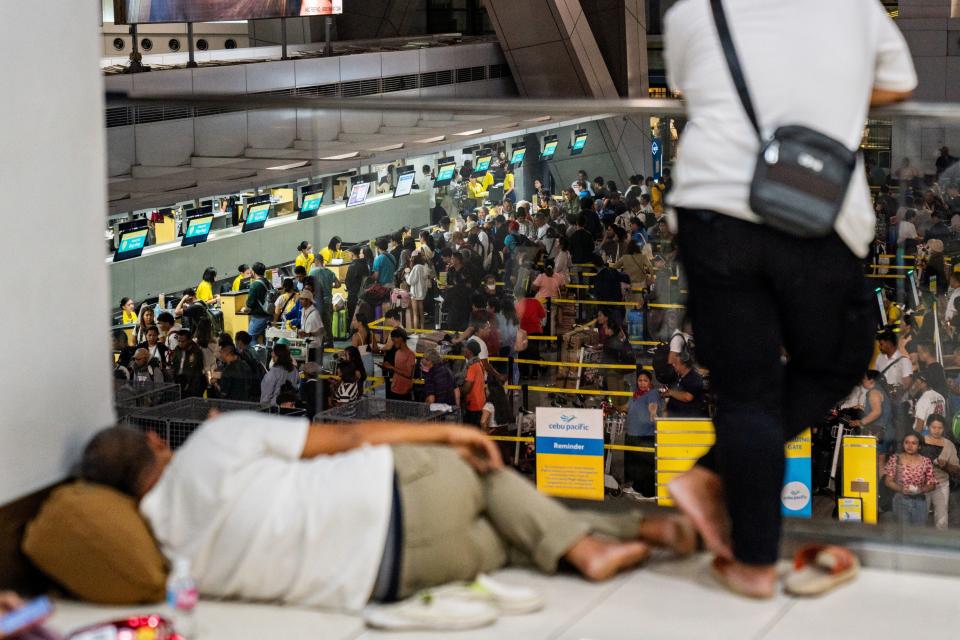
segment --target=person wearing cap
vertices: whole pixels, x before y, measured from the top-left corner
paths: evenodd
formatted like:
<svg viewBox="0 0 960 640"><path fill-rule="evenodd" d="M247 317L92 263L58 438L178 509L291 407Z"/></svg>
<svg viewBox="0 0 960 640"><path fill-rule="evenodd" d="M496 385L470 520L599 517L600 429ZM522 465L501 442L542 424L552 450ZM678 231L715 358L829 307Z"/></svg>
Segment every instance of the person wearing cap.
<svg viewBox="0 0 960 640"><path fill-rule="evenodd" d="M407 345L407 333L401 328L397 327L391 331L390 335L394 353L393 362L383 362L382 367L393 374L386 395L387 399L412 401L413 379L416 362L416 355Z"/></svg>
<svg viewBox="0 0 960 640"><path fill-rule="evenodd" d="M301 323L299 336L303 338L308 338L323 339L324 327L320 312L316 307L314 294L308 289L304 289L300 294L300 303L302 308Z"/></svg>
<svg viewBox="0 0 960 640"><path fill-rule="evenodd" d="M916 402L914 412L914 421L913 430L920 434L925 430L927 418L932 414L946 415L946 402L943 396L932 388L929 382L922 373L914 374L914 380L910 390L915 392Z"/></svg>

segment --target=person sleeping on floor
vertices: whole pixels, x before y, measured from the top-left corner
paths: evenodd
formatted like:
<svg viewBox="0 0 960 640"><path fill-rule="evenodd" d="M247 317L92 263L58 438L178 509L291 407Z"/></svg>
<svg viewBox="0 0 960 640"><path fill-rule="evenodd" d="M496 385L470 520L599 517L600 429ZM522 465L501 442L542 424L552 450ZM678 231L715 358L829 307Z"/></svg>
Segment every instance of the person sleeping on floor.
<svg viewBox="0 0 960 640"><path fill-rule="evenodd" d="M109 486L135 498L165 556L188 558L202 595L360 611L369 602L391 602L444 583L469 580L505 566L531 566L551 575L564 563L589 580L602 581L645 561L654 545L685 555L693 552L697 541L689 522L677 516L645 517L638 512L607 514L571 510L541 493L513 470L505 468L496 444L476 430L454 425L382 422L330 425L258 413L232 412L209 419L174 453L157 434L124 427L107 428L90 439L81 458L80 475L84 480Z"/></svg>

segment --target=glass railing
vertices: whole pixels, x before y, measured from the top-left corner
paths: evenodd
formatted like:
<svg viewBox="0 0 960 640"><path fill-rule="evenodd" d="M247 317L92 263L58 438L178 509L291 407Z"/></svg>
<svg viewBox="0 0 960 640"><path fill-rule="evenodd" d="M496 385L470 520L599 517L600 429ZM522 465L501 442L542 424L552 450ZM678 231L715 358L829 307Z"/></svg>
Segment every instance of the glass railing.
<svg viewBox="0 0 960 640"><path fill-rule="evenodd" d="M575 206L563 198L579 168L615 181L621 193L629 186L614 176L648 172L654 157L643 168L625 167L605 126L626 117L640 123L641 144L655 144L663 166L671 166L685 123L682 103L671 100L406 99L386 96L369 100L292 96L192 97L138 100L116 104L247 110L246 121L276 124L295 119L293 136L277 136L277 148L251 137L242 157L206 159L194 153L194 177L208 180L210 168L255 170L242 189L230 190L221 181L202 195L202 181L192 186L188 197L164 196L159 171L147 195L130 190L138 205L129 213L114 201L114 215L128 222L166 207L180 209L171 247L188 234L188 211L227 200L230 220L206 241L211 244L249 236L242 228L264 194L271 207L259 241L264 254L269 243L279 242L286 260L242 254L245 264L260 259L280 271L294 263L296 243L282 228L299 229L315 249L325 248L333 235L346 237L357 254L372 241L411 226L417 249L417 229L429 230L433 242L453 244L478 258L479 277L489 273L498 292L521 292L548 261L556 265L558 237L575 218ZM862 150L876 212L876 235L863 275L876 300L876 330L893 332L906 362L926 383L889 380L890 424L884 433L861 426L872 395L856 388L787 452L803 470L784 487L787 538L835 540L874 550L894 545L897 563L917 554L906 547L960 552L960 462L952 453L960 436L960 295L953 265L960 267L960 164L945 148L960 129L960 107L911 104L876 111L865 125ZM626 509L639 499L629 491L632 455L653 455L659 480L666 481L713 439L708 425L695 437L666 423L655 446L625 446L622 408L633 394L636 367L605 352L595 326L615 315L622 318L627 349L639 368L656 370L657 348L683 329L687 283L670 228L654 223L608 233L595 245L600 264L575 261L562 288L544 300L545 330L520 352L505 348L490 360L506 377L506 407L493 417L491 432L499 438L507 461L532 476L536 466L536 408L603 409L607 463L604 499ZM885 481L886 446L897 446L920 416L922 453L936 464L936 499L917 498L920 525L906 525ZM617 303L596 299L598 270L621 259L632 241L647 244L651 261L648 283L633 283ZM436 327L454 334L452 300L469 306L471 292L440 289L444 303L427 305L423 319L404 316L404 325L424 335L418 353L437 346ZM496 214L519 223L510 237L530 240L490 261L474 225L497 237ZM534 202L526 212L545 217L516 218L514 204L502 209L508 172L518 201ZM400 176L415 172L419 210L403 207ZM487 171L476 172L481 188L457 180L477 170L492 155L490 184L483 184ZM330 119L345 117L359 129L326 134ZM452 229L437 230L438 214L427 211L435 203L454 221ZM357 226L362 207L379 206L374 223ZM320 211L302 216L317 188L322 194ZM135 296L163 291L172 297L184 288L182 276L177 283ZM926 569L954 572L953 564L916 561ZM236 276L232 263L223 267L217 286ZM266 169L291 175L257 184ZM925 418L935 412L944 416L943 424L927 426ZM460 353L443 352L453 366L463 364ZM613 198L603 216L622 212ZM455 221L486 206L477 220ZM403 222L391 225L387 216L403 211ZM668 455L680 444L689 451L686 456ZM345 345L338 335L334 351Z"/></svg>

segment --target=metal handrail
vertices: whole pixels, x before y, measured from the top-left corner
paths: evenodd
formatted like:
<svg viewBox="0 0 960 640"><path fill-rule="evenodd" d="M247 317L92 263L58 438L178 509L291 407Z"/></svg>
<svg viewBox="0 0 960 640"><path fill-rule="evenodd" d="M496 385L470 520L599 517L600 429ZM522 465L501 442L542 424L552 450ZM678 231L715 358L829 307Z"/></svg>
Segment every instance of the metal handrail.
<svg viewBox="0 0 960 640"><path fill-rule="evenodd" d="M547 99L543 98L499 98L493 103L487 98L384 97L379 99L302 96L282 96L235 94L212 95L208 94L176 94L160 96L140 95L135 93L107 92L106 97L109 106L130 106L162 103L204 106L229 104L254 109L299 108L303 109L352 110L433 111L488 114L502 112L560 116L573 114L582 115L610 114L619 115L662 115L666 113L682 114L686 111L683 100L639 98L610 99L602 98ZM915 117L960 122L960 104L909 102L872 109L869 116L876 118Z"/></svg>

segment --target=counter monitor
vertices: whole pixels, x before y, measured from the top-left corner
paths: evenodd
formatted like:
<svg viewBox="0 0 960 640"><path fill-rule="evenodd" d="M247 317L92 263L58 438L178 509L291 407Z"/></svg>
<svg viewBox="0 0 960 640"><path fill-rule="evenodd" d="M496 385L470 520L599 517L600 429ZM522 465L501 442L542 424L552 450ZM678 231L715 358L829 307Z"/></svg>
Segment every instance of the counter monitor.
<svg viewBox="0 0 960 640"><path fill-rule="evenodd" d="M448 185L452 180L456 167L456 160L452 157L448 157L446 158L441 158L438 162L436 174L436 179L434 183L435 188Z"/></svg>
<svg viewBox="0 0 960 640"><path fill-rule="evenodd" d="M540 158L542 160L550 160L554 155L559 143L555 136L551 139L548 138L544 140L544 144Z"/></svg>
<svg viewBox="0 0 960 640"><path fill-rule="evenodd" d="M582 152L587 142L588 134L586 130L577 130L574 135L573 141L571 147L571 155L576 155Z"/></svg>
<svg viewBox="0 0 960 640"><path fill-rule="evenodd" d="M271 204L268 202L261 202L263 203L253 204L248 207L245 221L242 228L242 232L247 232L262 229L270 213Z"/></svg>
<svg viewBox="0 0 960 640"><path fill-rule="evenodd" d="M474 165L474 170L477 172L486 172L492 162L493 154L492 150L488 149L484 149L477 154Z"/></svg>
<svg viewBox="0 0 960 640"><path fill-rule="evenodd" d="M316 216L319 208L321 206L325 192L322 190L302 194L301 206L298 215L298 220L301 220Z"/></svg>
<svg viewBox="0 0 960 640"><path fill-rule="evenodd" d="M117 249L114 255L114 262L140 257L147 241L148 229L144 228L135 229L121 232L117 244Z"/></svg>
<svg viewBox="0 0 960 640"><path fill-rule="evenodd" d="M346 205L348 207L361 205L366 201L370 187L370 182L361 182L353 185L351 191L349 199Z"/></svg>
<svg viewBox="0 0 960 640"><path fill-rule="evenodd" d="M521 147L513 149L509 162L510 165L513 166L519 165L523 160L525 156L526 151L526 147Z"/></svg>
<svg viewBox="0 0 960 640"><path fill-rule="evenodd" d="M187 225L181 246L194 246L202 243L206 241L210 232L214 218L213 213L207 212L192 216L187 216Z"/></svg>
<svg viewBox="0 0 960 640"><path fill-rule="evenodd" d="M397 182L394 193L394 198L408 195L411 193L416 174L412 172L401 174L397 177Z"/></svg>

